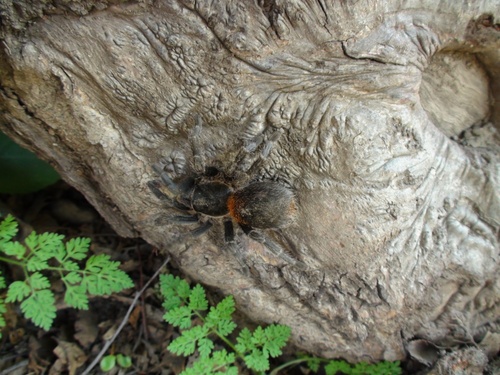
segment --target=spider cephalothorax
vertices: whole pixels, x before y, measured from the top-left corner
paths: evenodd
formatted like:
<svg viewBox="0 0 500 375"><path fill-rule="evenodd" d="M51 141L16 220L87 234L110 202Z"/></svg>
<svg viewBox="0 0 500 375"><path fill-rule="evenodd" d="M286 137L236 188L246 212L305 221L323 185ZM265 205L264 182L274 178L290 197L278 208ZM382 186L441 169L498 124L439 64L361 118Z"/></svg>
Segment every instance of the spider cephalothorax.
<svg viewBox="0 0 500 375"><path fill-rule="evenodd" d="M153 180L148 183L149 187L157 197L170 203L170 207L183 214L170 217L172 222L199 223L198 227L191 232L195 235L200 235L212 227L213 221L222 218L224 222L225 234L224 238L226 243L234 242L234 230L233 223L237 223L247 235L265 245L276 255L290 263L301 266L302 264L284 252L281 246L264 232L278 230L291 224L295 218L297 207L293 192L288 187L273 181L265 181L253 182L241 187L237 187L237 181L232 181L215 168L206 168L204 173L175 179L166 171L166 164L162 161L153 165L153 169L159 174L161 180Z"/></svg>

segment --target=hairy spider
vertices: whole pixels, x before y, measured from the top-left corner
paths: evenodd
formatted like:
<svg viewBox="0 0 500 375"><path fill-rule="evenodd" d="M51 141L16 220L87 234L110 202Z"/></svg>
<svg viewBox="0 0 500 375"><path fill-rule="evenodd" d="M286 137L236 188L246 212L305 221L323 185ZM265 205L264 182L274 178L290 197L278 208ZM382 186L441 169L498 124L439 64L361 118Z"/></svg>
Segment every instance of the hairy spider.
<svg viewBox="0 0 500 375"><path fill-rule="evenodd" d="M265 231L276 231L289 225L293 222L297 209L297 205L293 192L288 188L276 182L270 181L253 182L241 187L233 186L238 181L231 181L224 174L214 167L205 168L205 173L173 179L166 169L168 162L163 160L153 165L153 170L160 176L161 180L148 181L148 185L151 191L160 199L169 203L169 207L176 210L181 214L170 217L169 220L179 223L198 223L197 227L190 232L197 237L209 230L213 225L214 220L223 220L224 228L224 239L226 244L234 243L234 223L238 224L246 235L264 245L274 254L288 263L304 268L304 264L288 255L280 244L267 235Z"/></svg>

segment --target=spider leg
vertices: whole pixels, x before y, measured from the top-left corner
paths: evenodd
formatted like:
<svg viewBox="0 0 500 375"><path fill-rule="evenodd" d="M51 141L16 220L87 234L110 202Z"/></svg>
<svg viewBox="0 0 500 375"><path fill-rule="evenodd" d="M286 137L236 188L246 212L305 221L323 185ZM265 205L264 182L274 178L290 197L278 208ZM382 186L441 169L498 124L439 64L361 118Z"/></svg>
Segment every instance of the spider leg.
<svg viewBox="0 0 500 375"><path fill-rule="evenodd" d="M196 216L178 215L170 216L162 215L155 219L154 224L160 226L167 225L173 223L183 225L187 225L195 223L199 221L198 217Z"/></svg>
<svg viewBox="0 0 500 375"><path fill-rule="evenodd" d="M163 183L167 188L174 195L178 195L181 193L181 189L179 187L172 179L167 172L155 169L155 165L153 165L153 169L158 173Z"/></svg>
<svg viewBox="0 0 500 375"><path fill-rule="evenodd" d="M164 170L164 165L161 163L153 163L152 168L160 177L162 182L166 187L173 195L178 195L189 192L194 186L195 182L193 178L185 178L181 180L181 181L177 183L171 178L169 173Z"/></svg>
<svg viewBox="0 0 500 375"><path fill-rule="evenodd" d="M265 246L276 256L280 258L286 262L295 266L301 269L306 269L306 265L302 262L294 258L287 253L283 248L283 247L264 233L259 231L254 230L250 230L249 234L248 232L249 237L258 242L263 244Z"/></svg>
<svg viewBox="0 0 500 375"><path fill-rule="evenodd" d="M206 222L202 224L197 228L191 231L190 233L193 237L197 237L203 234L209 230L213 225L211 221L206 221Z"/></svg>
<svg viewBox="0 0 500 375"><path fill-rule="evenodd" d="M171 223L171 220L167 217L163 216L159 216L154 219L154 224L157 226L163 226L167 225Z"/></svg>
<svg viewBox="0 0 500 375"><path fill-rule="evenodd" d="M176 216L171 216L170 215L169 220L175 223L182 224L191 224L197 222L199 222L199 218L198 215L174 215Z"/></svg>
<svg viewBox="0 0 500 375"><path fill-rule="evenodd" d="M161 185L160 181L157 180L147 181L147 185L150 190L159 200L166 201L171 201L171 199L165 194L160 190Z"/></svg>
<svg viewBox="0 0 500 375"><path fill-rule="evenodd" d="M249 267L245 258L245 251L242 247L240 243L233 237L233 241L226 241L225 245L226 249L232 253L241 267L241 271L242 271L244 275L248 276L250 275L250 271ZM234 232L233 230L233 234L234 236Z"/></svg>
<svg viewBox="0 0 500 375"><path fill-rule="evenodd" d="M227 219L225 220L224 221L224 238L226 243L230 243L234 242L235 238L234 233L234 228L233 223L231 219Z"/></svg>
<svg viewBox="0 0 500 375"><path fill-rule="evenodd" d="M229 250L236 258L238 262L241 266L242 271L246 276L250 276L250 271L248 265L244 256L244 251L241 246L235 238L234 226L233 221L229 218L224 219L224 241L226 246Z"/></svg>
<svg viewBox="0 0 500 375"><path fill-rule="evenodd" d="M199 223L199 219L197 215L190 215L192 216L184 215L177 215L175 216L162 216L156 219L155 222L156 225L166 225L170 223L174 223L183 225L184 224L188 224ZM207 221L202 223L196 228L190 231L189 234L194 237L198 237L208 231L213 225L211 221Z"/></svg>
<svg viewBox="0 0 500 375"><path fill-rule="evenodd" d="M159 180L153 180L147 182L148 187L153 194L160 200L166 203L168 208L173 208L182 211L187 211L191 208L186 204L170 197L161 190L162 184Z"/></svg>

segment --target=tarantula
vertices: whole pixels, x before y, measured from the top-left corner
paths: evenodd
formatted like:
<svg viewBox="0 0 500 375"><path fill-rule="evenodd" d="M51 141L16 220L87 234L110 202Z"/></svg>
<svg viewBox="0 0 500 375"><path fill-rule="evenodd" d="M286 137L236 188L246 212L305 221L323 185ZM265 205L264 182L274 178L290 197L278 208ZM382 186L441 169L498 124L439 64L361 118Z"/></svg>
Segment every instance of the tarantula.
<svg viewBox="0 0 500 375"><path fill-rule="evenodd" d="M152 166L153 170L160 176L161 180L148 181L148 185L151 191L160 199L168 202L170 208L176 210L181 214L170 217L171 221L179 223L199 223L197 227L191 231L192 235L198 236L209 230L213 225L214 220L222 219L224 224L224 239L226 244L234 243L234 223L238 224L246 235L264 245L273 253L288 263L304 268L304 264L288 255L280 245L266 234L266 230L276 231L289 225L295 218L297 206L293 192L288 188L276 182L270 181L253 182L243 187L235 187L226 176L215 167L209 167L202 173L191 176L185 176L174 180L166 170L167 162L161 161Z"/></svg>

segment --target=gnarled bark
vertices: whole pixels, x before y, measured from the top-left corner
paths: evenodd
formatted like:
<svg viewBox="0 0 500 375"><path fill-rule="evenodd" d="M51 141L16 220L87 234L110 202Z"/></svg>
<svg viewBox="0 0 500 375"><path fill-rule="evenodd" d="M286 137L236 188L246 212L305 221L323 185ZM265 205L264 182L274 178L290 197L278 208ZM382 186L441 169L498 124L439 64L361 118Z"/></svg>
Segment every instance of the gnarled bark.
<svg viewBox="0 0 500 375"><path fill-rule="evenodd" d="M64 7L57 2L27 6L28 1L2 1L1 116L6 132L50 161L67 181L80 190L122 236L140 236L161 248L190 229L157 221L166 211L145 184L156 177L149 165L161 158L172 159L172 168L182 176L194 161L189 137L199 115L204 123L198 138L204 150L202 159L228 173L246 174L250 180L276 180L293 188L298 200L298 220L282 232L295 253L308 267L304 271L281 261L261 245L239 233L242 253L251 273L243 272L237 255L224 251L222 223L190 246L167 248L183 270L197 280L234 295L240 308L255 320L291 325L295 344L319 355L354 360L403 359L405 340L420 336L442 346L469 340L477 333L499 328L499 170L498 155L500 31L496 20L500 10L495 0L467 5L450 1L389 2L235 1L71 2Z"/></svg>

